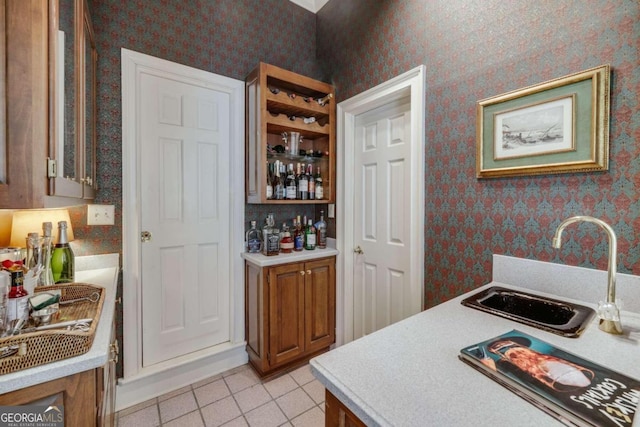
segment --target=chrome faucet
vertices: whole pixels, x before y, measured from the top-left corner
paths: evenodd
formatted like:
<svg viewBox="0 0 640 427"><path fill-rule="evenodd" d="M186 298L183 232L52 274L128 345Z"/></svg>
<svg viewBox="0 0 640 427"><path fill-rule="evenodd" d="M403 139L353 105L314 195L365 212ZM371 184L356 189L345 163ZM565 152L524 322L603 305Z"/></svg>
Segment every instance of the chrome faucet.
<svg viewBox="0 0 640 427"><path fill-rule="evenodd" d="M622 329L620 321L619 309L616 304L615 293L615 288L617 264L617 241L615 233L609 225L601 220L590 216L574 216L563 221L557 228L552 242L552 246L557 249L561 247L561 238L563 230L569 225L578 222L589 222L598 225L605 230L608 236L609 246L608 275L607 298L605 303L599 301L598 312L600 319L599 329L612 334L622 334Z"/></svg>

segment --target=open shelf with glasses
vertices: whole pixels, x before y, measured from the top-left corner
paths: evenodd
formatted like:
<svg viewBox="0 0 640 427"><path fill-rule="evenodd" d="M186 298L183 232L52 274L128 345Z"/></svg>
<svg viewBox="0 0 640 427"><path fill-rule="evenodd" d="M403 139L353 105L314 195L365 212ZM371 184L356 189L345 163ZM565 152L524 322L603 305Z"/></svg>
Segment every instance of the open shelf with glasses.
<svg viewBox="0 0 640 427"><path fill-rule="evenodd" d="M335 107L333 86L287 70L261 62L246 80L246 197L247 203L266 204L294 204L335 203ZM267 183L272 181L273 176L269 176L270 166L277 162L286 166L292 164L296 172L298 164L307 168L311 164L313 175L317 174L319 168L323 186L323 197L319 199L275 199L275 191L271 198L267 192ZM301 138L297 148L288 142L292 132L298 132Z"/></svg>

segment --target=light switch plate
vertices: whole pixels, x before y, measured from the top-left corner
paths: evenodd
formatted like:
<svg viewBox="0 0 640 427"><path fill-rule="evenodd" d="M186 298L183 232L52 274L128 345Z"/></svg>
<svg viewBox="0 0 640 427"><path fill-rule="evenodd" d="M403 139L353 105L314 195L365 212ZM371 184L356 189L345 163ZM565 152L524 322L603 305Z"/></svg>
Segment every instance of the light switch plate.
<svg viewBox="0 0 640 427"><path fill-rule="evenodd" d="M335 218L335 204L329 204L328 207L328 218Z"/></svg>
<svg viewBox="0 0 640 427"><path fill-rule="evenodd" d="M114 219L115 209L114 205L88 205L87 210L87 225L114 225Z"/></svg>

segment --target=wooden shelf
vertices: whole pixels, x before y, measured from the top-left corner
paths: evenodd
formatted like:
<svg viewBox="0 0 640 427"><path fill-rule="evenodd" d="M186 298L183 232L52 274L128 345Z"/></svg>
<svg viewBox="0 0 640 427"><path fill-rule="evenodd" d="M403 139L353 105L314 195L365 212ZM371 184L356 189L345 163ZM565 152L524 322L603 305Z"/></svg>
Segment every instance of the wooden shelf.
<svg viewBox="0 0 640 427"><path fill-rule="evenodd" d="M246 79L246 196L247 204L312 204L335 203L336 148L335 141L335 93L332 85L268 64L260 63ZM266 198L267 174L267 164L277 160L300 163L313 164L321 170L325 198L321 200L274 200ZM299 132L303 139L301 149L310 149L323 153L323 157L289 156L285 153L271 153L269 147L284 145L281 135L285 132ZM333 97L326 104L320 105L316 100L328 96ZM304 119L314 117L314 122L305 124Z"/></svg>

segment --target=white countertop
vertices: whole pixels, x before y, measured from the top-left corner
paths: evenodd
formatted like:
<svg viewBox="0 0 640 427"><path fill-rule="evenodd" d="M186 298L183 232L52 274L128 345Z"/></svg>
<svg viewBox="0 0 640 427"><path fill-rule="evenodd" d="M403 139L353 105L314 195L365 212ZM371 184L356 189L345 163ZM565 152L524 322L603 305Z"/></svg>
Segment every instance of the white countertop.
<svg viewBox="0 0 640 427"><path fill-rule="evenodd" d="M332 239L328 239L328 245L325 249L305 250L299 252L295 251L287 254L283 253L273 256L266 256L261 253L254 253L242 252L242 258L251 263L260 267L264 267L294 262L298 262L339 255L339 251L335 249L335 243L331 242Z"/></svg>
<svg viewBox="0 0 640 427"><path fill-rule="evenodd" d="M492 282L480 288L312 359L310 363L312 371L322 384L369 426L417 426L426 425L449 426L511 425L536 427L561 424L555 419L459 360L458 355L461 348L515 329L519 330L629 376L640 379L640 313L622 312L623 336L610 335L599 330L595 318L579 338L573 339L563 337L463 306L459 302L465 297L487 287L496 285L531 291L531 289L500 282ZM561 298L596 308L595 301L581 301L565 296ZM597 285L603 298L606 294L606 283ZM634 280L635 292L640 292L639 282ZM535 291L539 294L553 296L545 292Z"/></svg>
<svg viewBox="0 0 640 427"><path fill-rule="evenodd" d="M76 258L76 283L86 283L104 287L106 292L101 314L92 346L88 352L78 356L7 374L0 375L0 393L4 393L41 383L99 367L107 363L109 355L109 348L111 336L111 327L114 320L114 308L119 266L119 254L108 254Z"/></svg>

